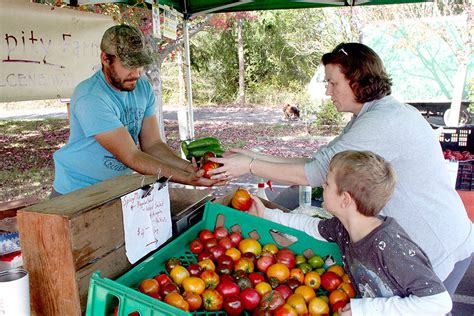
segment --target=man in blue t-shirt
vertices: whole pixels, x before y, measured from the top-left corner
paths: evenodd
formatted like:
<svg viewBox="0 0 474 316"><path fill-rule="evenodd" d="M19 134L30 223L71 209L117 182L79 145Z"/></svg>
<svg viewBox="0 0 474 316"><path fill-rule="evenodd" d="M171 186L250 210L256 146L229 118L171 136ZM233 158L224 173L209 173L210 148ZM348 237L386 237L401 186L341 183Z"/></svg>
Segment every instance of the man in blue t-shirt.
<svg viewBox="0 0 474 316"><path fill-rule="evenodd" d="M196 165L180 158L161 140L160 133L155 114L155 97L150 83L141 77L145 65L153 62L147 51L142 33L138 29L125 25L110 27L104 34L101 43L101 57L102 69L77 86L71 98L70 135L68 143L54 154L55 168L55 176L53 196L67 193L121 175L134 171L148 175L156 175L160 172L161 176L170 177L176 182L200 186L211 186L217 182L203 177L201 172L196 172Z"/></svg>

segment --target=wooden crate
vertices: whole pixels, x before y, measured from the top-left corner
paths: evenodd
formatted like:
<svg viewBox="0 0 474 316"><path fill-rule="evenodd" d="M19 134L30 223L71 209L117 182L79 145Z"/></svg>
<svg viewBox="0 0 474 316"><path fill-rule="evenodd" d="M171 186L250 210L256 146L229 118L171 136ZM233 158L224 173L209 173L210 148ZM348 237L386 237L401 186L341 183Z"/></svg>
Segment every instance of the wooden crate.
<svg viewBox="0 0 474 316"><path fill-rule="evenodd" d="M127 271L131 266L126 257L125 252L122 210L120 197L139 188L142 183L142 175L134 174L119 177L19 210L17 216L24 265L30 276L30 296L32 312L39 315L80 315L85 312L90 275L96 270L100 270L102 275L113 279ZM191 190L183 188L170 188L171 210L188 206L210 194L211 190ZM144 184L149 184L156 180L156 177L145 177ZM182 201L184 196L188 203Z"/></svg>

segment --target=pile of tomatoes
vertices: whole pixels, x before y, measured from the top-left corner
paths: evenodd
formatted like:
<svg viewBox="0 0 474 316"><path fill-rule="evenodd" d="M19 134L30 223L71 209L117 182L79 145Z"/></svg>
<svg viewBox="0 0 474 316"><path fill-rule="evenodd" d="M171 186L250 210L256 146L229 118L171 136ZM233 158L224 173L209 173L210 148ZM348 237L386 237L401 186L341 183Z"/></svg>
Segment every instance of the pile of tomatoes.
<svg viewBox="0 0 474 316"><path fill-rule="evenodd" d="M474 160L474 154L473 154L468 151L454 151L447 149L442 151L445 159L448 160L463 161Z"/></svg>
<svg viewBox="0 0 474 316"><path fill-rule="evenodd" d="M165 262L166 274L164 271L153 278L144 280L139 285L139 291L180 309L190 312L199 311L215 312L223 310L229 315L239 315L245 312L254 315L323 315L336 314L338 310L346 305L356 294L348 276L340 265L335 265L325 268L325 261L319 256L315 255L310 258L295 254L291 249L285 248L280 249L274 244L261 245L256 239L244 238L240 232L230 232L224 227L217 227L214 232L204 229L189 245L189 250L197 257L197 263L183 264L179 258L170 258Z"/></svg>

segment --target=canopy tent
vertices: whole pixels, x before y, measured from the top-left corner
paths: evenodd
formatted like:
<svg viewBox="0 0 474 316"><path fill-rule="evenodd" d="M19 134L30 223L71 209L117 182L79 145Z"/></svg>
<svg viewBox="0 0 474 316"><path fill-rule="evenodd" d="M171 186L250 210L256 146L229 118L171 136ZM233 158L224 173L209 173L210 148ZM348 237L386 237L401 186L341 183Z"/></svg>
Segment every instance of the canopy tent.
<svg viewBox="0 0 474 316"><path fill-rule="evenodd" d="M353 6L360 5L376 5L397 4L423 2L433 2L430 0L241 0L237 1L227 0L159 0L160 5L166 5L173 8L183 14L186 19L198 15L213 13L243 11L266 10L316 8L329 7ZM133 0L106 0L102 1L92 0L70 0L66 2L72 5L96 4L106 2L118 2L134 4L137 2ZM159 1L144 0L149 4L158 2Z"/></svg>
<svg viewBox="0 0 474 316"><path fill-rule="evenodd" d="M188 103L188 111L185 136L179 135L183 138L194 138L193 107L191 77L188 25L188 20L193 17L206 14L227 12L284 9L298 9L332 7L354 6L363 5L378 5L432 2L432 0L240 0L236 1L228 0L62 0L71 5L80 5L95 4L107 2L124 3L134 5L141 1L149 5L158 3L160 6L165 5L174 9L182 15L184 20L183 25L184 46L186 70L187 74L186 79L186 87ZM160 127L164 136L163 121L162 115L159 115ZM162 114L162 107L158 107L159 114Z"/></svg>

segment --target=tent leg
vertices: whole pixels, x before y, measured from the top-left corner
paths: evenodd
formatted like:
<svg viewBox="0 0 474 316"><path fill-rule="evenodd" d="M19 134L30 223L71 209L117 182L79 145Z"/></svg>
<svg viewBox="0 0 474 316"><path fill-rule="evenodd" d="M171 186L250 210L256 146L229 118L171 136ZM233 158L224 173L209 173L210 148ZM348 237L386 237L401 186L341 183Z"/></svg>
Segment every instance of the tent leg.
<svg viewBox="0 0 474 316"><path fill-rule="evenodd" d="M191 74L190 53L189 37L188 24L188 20L184 20L183 24L184 36L184 46L185 56L186 76L186 80L185 80L187 96L188 106L188 124L189 132L188 134L190 138L194 138L194 124L193 109L192 86Z"/></svg>

